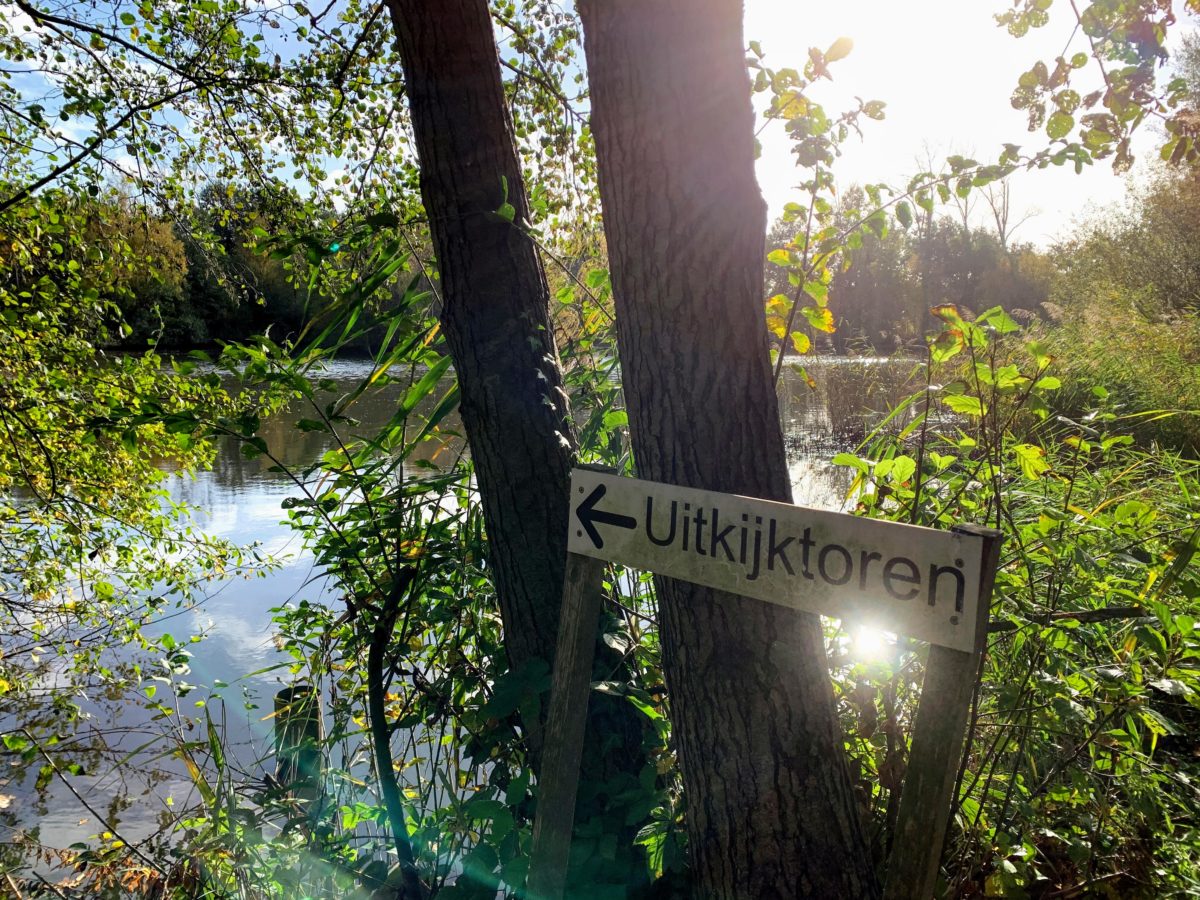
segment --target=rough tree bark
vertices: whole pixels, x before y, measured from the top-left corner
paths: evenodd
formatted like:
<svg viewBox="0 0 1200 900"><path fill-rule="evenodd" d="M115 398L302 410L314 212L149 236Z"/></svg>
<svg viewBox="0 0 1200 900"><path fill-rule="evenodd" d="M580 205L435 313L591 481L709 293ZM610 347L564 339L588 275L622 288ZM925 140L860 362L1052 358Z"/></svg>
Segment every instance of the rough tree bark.
<svg viewBox="0 0 1200 900"><path fill-rule="evenodd" d="M617 309L620 356L639 476L653 480L787 501L790 487L762 314L765 209L754 176L753 120L739 0L580 0L605 224ZM657 581L665 667L685 785L696 894L707 898L870 897L879 893L842 749L818 618L662 577Z"/></svg>
<svg viewBox="0 0 1200 900"><path fill-rule="evenodd" d="M505 647L513 669L539 657L553 664L565 572L569 479L575 445L549 311L549 292L535 245L519 228L495 213L504 201L503 177L518 224L527 217L527 201L503 89L487 0L387 0L403 62L412 124L420 162L422 194L441 277L443 327L460 384L462 417L473 457L489 540L489 556L503 620ZM626 794L643 766L642 737L647 722L621 698L593 695L589 707L588 732L575 820L582 826L599 815L623 837L617 854L572 855L573 879L634 886L644 880L645 867L632 844L644 813L630 818ZM605 677L619 677L624 665L604 647L598 649L598 665L608 664ZM536 764L540 757L539 722L524 722Z"/></svg>
<svg viewBox="0 0 1200 900"><path fill-rule="evenodd" d="M493 567L510 664L517 669L536 656L551 662L556 638L564 568L569 476L575 445L549 313L549 292L535 246L518 228L495 213L504 201L503 177L517 223L527 217L527 201L503 89L491 18L485 0L387 0L403 61L412 125L420 161L421 187L441 279L442 323L460 385L462 418L471 449L489 537L489 562Z"/></svg>

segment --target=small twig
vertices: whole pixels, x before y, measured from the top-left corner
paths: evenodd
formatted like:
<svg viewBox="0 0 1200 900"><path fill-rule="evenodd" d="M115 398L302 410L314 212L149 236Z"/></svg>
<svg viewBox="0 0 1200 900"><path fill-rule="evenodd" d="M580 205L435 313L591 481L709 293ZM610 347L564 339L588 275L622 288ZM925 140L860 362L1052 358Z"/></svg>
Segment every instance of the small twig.
<svg viewBox="0 0 1200 900"><path fill-rule="evenodd" d="M1116 871L1046 895L1049 898L1070 898L1083 896L1089 893L1089 889L1109 881L1119 878L1126 878L1130 877L1129 873L1122 871Z"/></svg>
<svg viewBox="0 0 1200 900"><path fill-rule="evenodd" d="M24 896L21 892L18 886L12 877L11 874L6 872L5 877L9 887L13 892L14 897L18 900L23 900Z"/></svg>
<svg viewBox="0 0 1200 900"><path fill-rule="evenodd" d="M57 896L63 900L69 900L64 893L55 885L39 873L34 872L33 874L44 887L48 888Z"/></svg>
<svg viewBox="0 0 1200 900"><path fill-rule="evenodd" d="M1084 751L1088 749L1105 727L1120 713L1125 712L1124 708L1118 706L1106 715L1099 718L1091 731L1083 741L1079 742L1072 753L1052 766L1038 785L1028 796L1027 802L1031 802L1048 789L1051 784L1062 771L1076 760ZM1000 820L1004 819L1003 812Z"/></svg>
<svg viewBox="0 0 1200 900"><path fill-rule="evenodd" d="M104 30L83 21L58 17L40 10L25 0L13 0L16 7L36 21L84 32L109 43L118 45L153 64L161 67L184 79L196 81L195 74L186 67L178 67L167 60L147 51L142 47L115 34Z"/></svg>

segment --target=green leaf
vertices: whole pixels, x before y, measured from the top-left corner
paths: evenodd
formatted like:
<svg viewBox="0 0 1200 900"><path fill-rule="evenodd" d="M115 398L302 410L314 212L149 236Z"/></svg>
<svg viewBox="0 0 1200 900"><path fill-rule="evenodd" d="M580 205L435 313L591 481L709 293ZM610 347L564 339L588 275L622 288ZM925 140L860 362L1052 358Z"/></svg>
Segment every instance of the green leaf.
<svg viewBox="0 0 1200 900"><path fill-rule="evenodd" d="M1020 325L1001 307L997 306L989 309L979 315L976 320L976 325L992 327L998 334L1007 334L1016 332L1020 330Z"/></svg>
<svg viewBox="0 0 1200 900"><path fill-rule="evenodd" d="M953 411L960 414L980 417L984 414L985 408L979 398L967 395L948 395L943 398L943 403Z"/></svg>
<svg viewBox="0 0 1200 900"><path fill-rule="evenodd" d="M399 413L403 415L409 415L423 399L435 390L441 378L449 368L453 360L448 356L439 358L429 369L406 393L400 404Z"/></svg>
<svg viewBox="0 0 1200 900"><path fill-rule="evenodd" d="M892 461L892 465L890 473L891 480L897 484L901 484L909 481L914 475L916 471L916 461L907 455L898 455Z"/></svg>
<svg viewBox="0 0 1200 900"><path fill-rule="evenodd" d="M586 274L585 282L590 290L596 291L607 285L610 277L608 269L602 267L593 269Z"/></svg>
<svg viewBox="0 0 1200 900"><path fill-rule="evenodd" d="M814 329L832 334L836 329L832 312L828 308L814 307L803 307L802 313Z"/></svg>
<svg viewBox="0 0 1200 900"><path fill-rule="evenodd" d="M1075 121L1073 116L1061 110L1057 110L1047 119L1046 128L1046 132L1048 137L1054 140L1065 138L1071 131L1074 126Z"/></svg>
<svg viewBox="0 0 1200 900"><path fill-rule="evenodd" d="M1045 345L1038 341L1030 341L1026 344L1026 348L1033 357L1039 369L1043 369L1050 365L1053 359Z"/></svg>
<svg viewBox="0 0 1200 900"><path fill-rule="evenodd" d="M1136 628L1134 633L1139 641L1144 644L1160 659L1166 659L1168 652L1168 646L1165 638L1160 631L1147 625L1143 625Z"/></svg>
<svg viewBox="0 0 1200 900"><path fill-rule="evenodd" d="M790 369L794 371L804 382L810 390L814 390L818 387L815 379L809 374L805 368L796 364L789 364Z"/></svg>
<svg viewBox="0 0 1200 900"><path fill-rule="evenodd" d="M941 454L931 449L928 453L928 457L938 471L941 471L945 469L957 460L957 457L953 455L947 455Z"/></svg>
<svg viewBox="0 0 1200 900"><path fill-rule="evenodd" d="M828 286L818 281L812 280L804 281L803 291L821 306L825 305L828 299L829 290Z"/></svg>
<svg viewBox="0 0 1200 900"><path fill-rule="evenodd" d="M660 720L664 719L662 713L651 704L641 697L631 692L626 695L626 699L637 709L652 721Z"/></svg>
<svg viewBox="0 0 1200 900"><path fill-rule="evenodd" d="M399 217L394 213L390 211L380 211L367 216L365 220L366 224L375 231L381 228L392 228L397 227L400 223Z"/></svg>
<svg viewBox="0 0 1200 900"><path fill-rule="evenodd" d="M606 412L603 417L603 422L605 429L611 429L628 426L628 414L626 410L620 409Z"/></svg>
<svg viewBox="0 0 1200 900"><path fill-rule="evenodd" d="M881 101L874 100L866 103L863 108L863 111L866 116L874 120L881 120L885 118L885 111L886 104Z"/></svg>
<svg viewBox="0 0 1200 900"><path fill-rule="evenodd" d="M1037 445L1024 443L1013 446L1013 452L1024 477L1031 480L1038 478L1043 474L1050 470L1050 466L1045 459L1045 451Z"/></svg>
<svg viewBox="0 0 1200 900"><path fill-rule="evenodd" d="M1164 678L1149 682L1149 686L1170 696L1183 697L1190 695L1192 691L1187 684L1177 679Z"/></svg>
<svg viewBox="0 0 1200 900"><path fill-rule="evenodd" d="M833 465L852 467L866 475L869 470L869 463L865 460L849 452L842 452L835 455L831 461Z"/></svg>
<svg viewBox="0 0 1200 900"><path fill-rule="evenodd" d="M897 219L903 228L907 229L912 225L913 217L910 205L907 202L903 201L896 206L896 213Z"/></svg>

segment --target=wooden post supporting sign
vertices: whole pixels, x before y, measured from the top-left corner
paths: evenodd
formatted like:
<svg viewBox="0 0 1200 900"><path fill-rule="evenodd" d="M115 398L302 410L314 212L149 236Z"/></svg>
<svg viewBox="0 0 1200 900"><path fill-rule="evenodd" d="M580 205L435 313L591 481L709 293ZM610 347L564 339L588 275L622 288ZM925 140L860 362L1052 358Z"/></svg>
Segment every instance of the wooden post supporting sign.
<svg viewBox="0 0 1200 900"><path fill-rule="evenodd" d="M915 637L933 644L917 719L887 890L889 900L929 897L935 881L969 706L987 633L989 603L999 551L1000 533L967 525L944 531L809 509L776 502L619 477L606 470L579 468L573 470L567 568L538 791L527 896L539 900L560 900L565 885L605 562L613 562L754 598Z"/></svg>
<svg viewBox="0 0 1200 900"><path fill-rule="evenodd" d="M931 645L922 691L914 724L908 766L904 777L896 832L887 871L884 900L929 900L934 894L944 842L971 701L986 646L989 607L1001 543L1000 531L961 524L954 530L979 535L984 540L984 563L981 574L974 649L966 652L937 645Z"/></svg>
<svg viewBox="0 0 1200 900"><path fill-rule="evenodd" d="M568 553L555 663L543 742L541 770L538 776L538 797L533 836L534 849L527 881L527 895L532 898L557 898L563 896L572 833L594 653L602 598L601 585L604 563L594 558Z"/></svg>

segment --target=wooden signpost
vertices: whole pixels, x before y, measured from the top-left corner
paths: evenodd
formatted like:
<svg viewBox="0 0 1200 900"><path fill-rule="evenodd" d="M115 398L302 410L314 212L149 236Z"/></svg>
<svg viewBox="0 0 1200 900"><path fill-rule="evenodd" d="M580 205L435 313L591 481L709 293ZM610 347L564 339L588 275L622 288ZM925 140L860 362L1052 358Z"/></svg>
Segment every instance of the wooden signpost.
<svg viewBox="0 0 1200 900"><path fill-rule="evenodd" d="M600 585L604 562L613 562L754 598L910 636L932 643L914 734L886 890L889 900L930 897L933 892L969 706L987 633L988 612L1000 541L999 532L970 526L944 531L803 508L788 504L626 478L599 469L577 468L572 473L570 529L563 603L547 721L527 895L542 900L562 897L567 867L595 639L601 602Z"/></svg>

